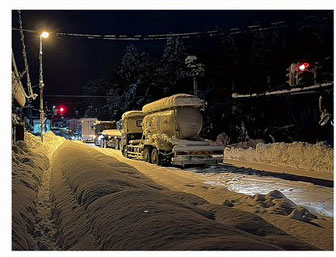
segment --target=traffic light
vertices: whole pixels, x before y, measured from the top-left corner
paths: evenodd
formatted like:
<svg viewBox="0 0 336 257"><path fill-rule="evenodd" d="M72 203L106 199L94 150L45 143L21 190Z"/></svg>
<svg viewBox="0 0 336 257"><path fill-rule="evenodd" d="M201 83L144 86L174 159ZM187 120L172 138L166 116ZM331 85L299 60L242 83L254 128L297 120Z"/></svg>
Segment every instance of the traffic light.
<svg viewBox="0 0 336 257"><path fill-rule="evenodd" d="M60 106L58 110L59 110L59 114L62 115L66 112L66 110L64 106Z"/></svg>
<svg viewBox="0 0 336 257"><path fill-rule="evenodd" d="M285 75L289 78L288 79L287 83L291 86L303 86L309 83L313 83L315 82L316 74L316 68L311 65L310 63L304 62L300 62L298 63L292 63L288 69L287 68L288 73Z"/></svg>
<svg viewBox="0 0 336 257"><path fill-rule="evenodd" d="M299 62L298 67L299 72L307 71L310 65L309 63L300 63Z"/></svg>
<svg viewBox="0 0 336 257"><path fill-rule="evenodd" d="M305 85L309 83L314 81L314 70L310 63L306 63L298 63L297 65L298 69L297 74L296 84L300 86L303 85Z"/></svg>

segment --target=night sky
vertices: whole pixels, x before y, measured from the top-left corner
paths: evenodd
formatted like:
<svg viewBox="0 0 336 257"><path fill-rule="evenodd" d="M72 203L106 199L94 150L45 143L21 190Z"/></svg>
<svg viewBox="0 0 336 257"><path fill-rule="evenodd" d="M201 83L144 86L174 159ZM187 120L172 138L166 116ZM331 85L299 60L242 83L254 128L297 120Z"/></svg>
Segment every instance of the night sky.
<svg viewBox="0 0 336 257"><path fill-rule="evenodd" d="M265 24L272 22L285 20L291 22L297 22L307 16L312 15L319 16L323 11L200 11L106 11L62 11L37 11L23 10L22 15L24 28L42 31L43 30L58 32L104 34L150 34L188 32L212 30L219 28L227 29L235 27L242 27L258 23ZM45 94L82 94L82 87L89 79L94 79L98 72L109 66L119 62L129 41L92 40L71 38L62 38L50 37L44 41L44 72ZM38 43L39 39L36 34L25 33L25 40L30 68L30 72L33 84L38 84ZM161 55L166 41L161 41L149 41L131 42L141 51L145 51L153 55ZM23 61L21 51L21 44L18 31L13 31L12 43L15 56L21 71L23 70ZM47 98L48 104L68 103L72 99ZM12 11L12 26L18 29L18 16L17 11ZM203 47L211 50L211 40Z"/></svg>

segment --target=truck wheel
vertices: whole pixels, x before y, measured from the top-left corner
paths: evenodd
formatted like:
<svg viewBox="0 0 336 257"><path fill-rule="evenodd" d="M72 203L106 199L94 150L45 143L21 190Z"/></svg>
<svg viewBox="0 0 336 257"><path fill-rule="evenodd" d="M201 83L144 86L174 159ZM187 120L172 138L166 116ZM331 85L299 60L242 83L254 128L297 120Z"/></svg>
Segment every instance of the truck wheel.
<svg viewBox="0 0 336 257"><path fill-rule="evenodd" d="M154 148L152 151L151 156L151 163L153 164L160 165L160 158L158 149Z"/></svg>
<svg viewBox="0 0 336 257"><path fill-rule="evenodd" d="M150 148L146 147L144 150L143 157L144 161L150 163L151 161L151 153Z"/></svg>

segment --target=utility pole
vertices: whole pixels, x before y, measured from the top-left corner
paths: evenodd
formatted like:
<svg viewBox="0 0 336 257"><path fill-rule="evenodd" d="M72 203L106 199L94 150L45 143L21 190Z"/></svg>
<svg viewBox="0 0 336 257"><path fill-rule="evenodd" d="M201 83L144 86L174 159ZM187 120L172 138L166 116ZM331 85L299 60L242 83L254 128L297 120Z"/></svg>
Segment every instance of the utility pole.
<svg viewBox="0 0 336 257"><path fill-rule="evenodd" d="M39 79L40 97L40 110L39 108L40 116L40 131L41 141L43 142L44 123L44 117L45 119L43 104L43 92L44 88L43 75L42 59L43 55L43 49L42 51L43 45L43 38L47 38L49 35L49 33L48 32L44 32L40 34L40 39L39 58Z"/></svg>

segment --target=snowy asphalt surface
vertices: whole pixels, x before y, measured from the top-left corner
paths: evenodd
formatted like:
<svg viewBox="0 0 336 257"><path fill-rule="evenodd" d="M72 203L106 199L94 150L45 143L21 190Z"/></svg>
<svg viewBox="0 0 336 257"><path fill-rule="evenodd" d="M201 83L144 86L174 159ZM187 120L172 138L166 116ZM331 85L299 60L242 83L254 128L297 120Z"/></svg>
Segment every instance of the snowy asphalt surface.
<svg viewBox="0 0 336 257"><path fill-rule="evenodd" d="M322 186L307 182L301 181L294 181L271 176L267 176L257 175L255 171L248 168L240 168L230 165L222 165L220 164L207 167L198 167L182 169L174 167L168 167L175 170L177 169L182 171L187 170L197 173L201 176L205 176L205 180L207 184L218 187L224 187L231 191L250 195L254 195L258 193L262 194L266 194L274 190L279 190L288 198L294 202L295 204L303 206L313 213L330 217L334 216L333 203L333 187ZM93 147L97 147L93 144L89 144ZM260 171L261 175L264 171Z"/></svg>
<svg viewBox="0 0 336 257"><path fill-rule="evenodd" d="M304 206L313 213L320 214L330 217L334 217L333 210L333 187L329 187L317 185L308 182L298 181L293 181L270 176L250 175L250 169L246 168L237 168L233 166L221 165L215 165L205 168L189 168L188 170L198 173L201 175L206 177L206 183L213 186L222 186L232 191L249 195L254 195L258 193L262 194L266 194L274 190L279 190L288 198L298 205Z"/></svg>

